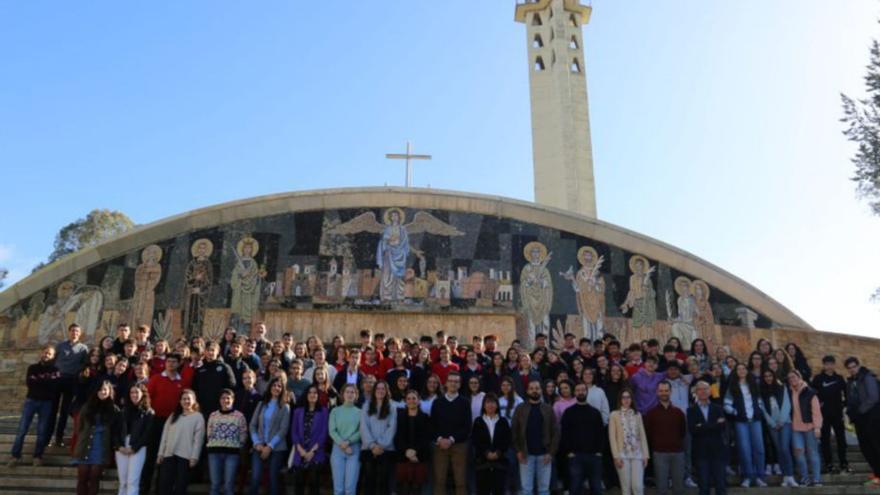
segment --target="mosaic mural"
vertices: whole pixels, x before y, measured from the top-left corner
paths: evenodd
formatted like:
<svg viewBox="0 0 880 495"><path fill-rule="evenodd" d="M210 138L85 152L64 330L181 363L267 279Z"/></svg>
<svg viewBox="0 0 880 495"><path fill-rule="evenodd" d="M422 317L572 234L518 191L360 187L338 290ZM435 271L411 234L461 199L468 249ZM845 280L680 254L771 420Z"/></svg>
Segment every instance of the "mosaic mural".
<svg viewBox="0 0 880 495"><path fill-rule="evenodd" d="M339 312L366 311L439 314L448 313L516 315L518 337L529 343L538 332L557 340L567 331L594 339L608 331L628 340L674 335L686 344L698 337L718 341L721 326L740 326L737 310L745 305L702 281L634 252L563 231L509 219L454 211L384 208L297 212L231 223L214 228L181 234L77 272L57 285L34 294L0 316L0 329L7 344L30 345L63 338L65 325L77 321L89 340L110 333L118 322L151 325L158 336L220 335L227 324L245 332L268 312L299 310ZM754 326L768 328L774 323L759 314Z"/></svg>

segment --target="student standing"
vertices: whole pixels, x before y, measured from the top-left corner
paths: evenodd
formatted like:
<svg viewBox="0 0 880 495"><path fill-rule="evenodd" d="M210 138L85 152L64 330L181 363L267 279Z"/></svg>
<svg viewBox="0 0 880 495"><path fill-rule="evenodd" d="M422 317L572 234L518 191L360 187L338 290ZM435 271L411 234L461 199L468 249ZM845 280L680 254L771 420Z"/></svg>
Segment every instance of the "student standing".
<svg viewBox="0 0 880 495"><path fill-rule="evenodd" d="M188 388L181 393L176 411L164 422L156 463L160 465L160 474L159 485L161 492L165 495L186 495L189 481L190 470L197 464L205 439L205 421L199 410L199 406L194 392Z"/></svg>
<svg viewBox="0 0 880 495"><path fill-rule="evenodd" d="M528 495L534 494L536 485L538 494L545 495L549 493L552 469L551 462L557 451L559 443L559 433L555 414L550 406L542 402L541 381L533 380L528 385L526 392L528 401L519 406L514 413L512 424L512 437L520 468L520 477L523 494Z"/></svg>
<svg viewBox="0 0 880 495"><path fill-rule="evenodd" d="M873 372L860 364L857 357L848 357L844 364L850 376L847 381L847 413L855 426L859 447L871 469L872 475L866 484L880 487L880 386L876 377Z"/></svg>
<svg viewBox="0 0 880 495"><path fill-rule="evenodd" d="M769 369L763 371L760 391L764 418L771 440L776 451L783 477L782 486L791 487L799 486L793 478L793 465L791 449L792 430L791 415L791 401L788 388L778 381L775 373Z"/></svg>
<svg viewBox="0 0 880 495"><path fill-rule="evenodd" d="M55 364L61 375L58 385L59 394L54 404L52 416L57 412L57 423L55 431L55 446L64 447L64 435L71 408L77 377L86 363L88 352L88 347L80 341L82 331L79 325L73 323L68 328L68 340L58 343L55 348Z"/></svg>
<svg viewBox="0 0 880 495"><path fill-rule="evenodd" d="M394 456L394 440L397 424L397 411L391 407L390 394L387 382L379 381L374 387L369 401L363 406L360 425L362 446L361 459L362 468L364 473L363 490L367 495L384 494L390 492L389 481L392 471Z"/></svg>
<svg viewBox="0 0 880 495"><path fill-rule="evenodd" d="M589 481L591 495L601 495L603 491L602 480L602 458L607 438L601 412L588 403L588 386L583 383L578 383L574 388L576 402L564 410L560 423L560 455L568 462L569 492L573 495L584 495L583 484L585 480Z"/></svg>
<svg viewBox="0 0 880 495"><path fill-rule="evenodd" d="M154 413L150 405L150 399L146 386L142 384L135 384L130 387L125 396L125 404L118 416L116 426L113 432L112 441L115 456L119 486L119 495L137 495L139 491L142 472L146 457L148 437L151 432Z"/></svg>
<svg viewBox="0 0 880 495"><path fill-rule="evenodd" d="M233 495L235 479L240 461L240 456L248 438L248 425L243 413L234 409L235 395L231 389L222 389L219 395L219 409L211 413L207 422L206 445L211 486L211 495Z"/></svg>
<svg viewBox="0 0 880 495"><path fill-rule="evenodd" d="M621 393L619 399L619 409L611 413L609 421L609 438L611 449L621 486L621 495L642 495L644 491L643 484L643 474L649 458L647 439L641 417L633 407L633 393L628 389L624 389Z"/></svg>
<svg viewBox="0 0 880 495"><path fill-rule="evenodd" d="M110 463L112 450L111 445L111 432L118 411L114 403L112 383L104 381L96 390L81 409L77 426L77 433L80 440L73 451L73 461L77 466L77 495L96 495L100 488L100 480L104 467Z"/></svg>
<svg viewBox="0 0 880 495"><path fill-rule="evenodd" d="M853 473L847 460L847 449L844 424L844 408L846 401L846 380L835 371L836 361L834 355L828 355L822 358L822 372L813 377L811 385L816 392L819 398L823 420L821 442L821 450L824 464L827 471L833 474L840 472ZM836 467L832 461L831 433L833 429L839 463Z"/></svg>
<svg viewBox="0 0 880 495"><path fill-rule="evenodd" d="M791 388L792 418L792 446L802 484L806 486L822 486L821 477L821 463L818 445L821 434L823 419L817 395L804 381L800 372L796 370L791 370L788 376L788 382Z"/></svg>
<svg viewBox="0 0 880 495"><path fill-rule="evenodd" d="M310 385L303 394L304 406L294 409L291 430L291 452L289 460L289 468L294 472L295 492L299 495L305 495L307 485L311 495L319 495L320 489L320 474L326 461L325 445L328 435L329 412L327 408L320 403L319 389L314 385Z"/></svg>
<svg viewBox="0 0 880 495"><path fill-rule="evenodd" d="M251 457L252 473L249 494L258 495L264 467L268 467L269 475L270 495L277 495L281 494L281 470L287 458L287 439L290 423L290 401L289 394L282 379L275 377L269 382L263 399L257 406L250 423L250 433L253 446L253 452Z"/></svg>
<svg viewBox="0 0 880 495"><path fill-rule="evenodd" d="M739 362L732 373L729 385L724 400L724 408L726 413L734 417L734 424L739 456L740 467L742 472L742 487L747 488L754 484L760 487L766 487L767 483L763 480L764 470L764 454L763 435L761 418L763 413L756 381L745 364Z"/></svg>
<svg viewBox="0 0 880 495"><path fill-rule="evenodd" d="M446 485L448 470L451 464L456 495L466 495L466 475L468 448L468 442L472 426L470 402L459 394L461 378L457 371L450 371L446 379L445 393L434 401L431 408L431 415L432 435L435 445L433 452L433 469L434 495L440 495L446 492ZM538 392L540 396L540 384Z"/></svg>
<svg viewBox="0 0 880 495"><path fill-rule="evenodd" d="M414 390L408 390L405 395L405 407L397 411L397 430L394 437L395 449L397 458L396 469L397 493L401 495L416 495L420 492L427 479L427 463L430 441L430 419L420 408L420 395Z"/></svg>
<svg viewBox="0 0 880 495"><path fill-rule="evenodd" d="M42 348L40 359L37 363L30 365L26 371L27 394L22 411L16 436L12 447L11 458L9 462L9 467L14 467L18 465L21 459L24 439L29 429L34 416L38 417L37 428L37 439L34 447L33 462L34 467L42 465L42 455L51 435L52 421L51 415L53 403L58 393L58 385L60 381L61 375L54 363L55 351L54 346L47 345Z"/></svg>
<svg viewBox="0 0 880 495"><path fill-rule="evenodd" d="M331 411L329 418L328 433L333 442L331 457L331 468L334 495L356 495L357 485L360 468L359 456L361 448L360 421L361 411L355 405L358 398L358 389L357 385L349 383L342 387L342 405L335 408Z"/></svg>
<svg viewBox="0 0 880 495"><path fill-rule="evenodd" d="M497 396L489 392L484 399L480 414L475 420L472 433L472 445L475 452L475 467L476 487L478 495L504 495L507 476L508 464L507 453L511 447L512 441L512 436L509 423L500 414L500 408Z"/></svg>
<svg viewBox="0 0 880 495"><path fill-rule="evenodd" d="M716 495L725 495L726 491L727 441L725 437L726 423L722 407L710 401L711 391L709 383L704 381L698 381L695 386L696 403L687 410L688 430L692 438L692 446L691 451L692 463L697 469L698 477L699 495L709 495L713 485Z"/></svg>
<svg viewBox="0 0 880 495"><path fill-rule="evenodd" d="M683 410L673 404L671 400L672 394L672 386L670 382L664 380L657 386L658 404L647 413L644 420L648 441L652 449L654 472L658 495L666 495L671 481L672 491L675 495L683 493L685 473L685 455L684 442L687 431L685 414Z"/></svg>

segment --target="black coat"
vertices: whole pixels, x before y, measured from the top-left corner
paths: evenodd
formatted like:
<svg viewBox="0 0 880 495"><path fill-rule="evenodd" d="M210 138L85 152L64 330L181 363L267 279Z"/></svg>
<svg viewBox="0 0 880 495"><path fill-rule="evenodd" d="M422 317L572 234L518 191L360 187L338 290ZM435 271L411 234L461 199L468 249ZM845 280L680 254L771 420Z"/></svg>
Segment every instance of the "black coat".
<svg viewBox="0 0 880 495"><path fill-rule="evenodd" d="M154 416L152 409L145 410L140 408L135 408L132 410L131 406L127 406L117 413L116 423L116 427L113 432L112 441L112 447L114 451L125 446L125 438L130 435L130 441L129 445L132 450L136 452L146 445L150 440L151 429ZM134 419L130 428L128 424L127 414L134 414Z"/></svg>
<svg viewBox="0 0 880 495"><path fill-rule="evenodd" d="M485 469L505 469L507 466L506 452L510 449L512 442L512 436L511 429L507 421L500 417L496 424L493 437L490 439L488 427L481 415L474 423L472 433L471 443L475 453L475 459L476 469L480 470ZM486 457L486 453L495 452L499 454L499 459L490 461Z"/></svg>
<svg viewBox="0 0 880 495"><path fill-rule="evenodd" d="M723 408L710 402L708 412L708 422L704 417L698 404L691 405L687 411L687 422L688 430L692 436L692 443L691 454L694 464L699 460L726 460L729 450L726 435L726 421L722 421L725 417Z"/></svg>
<svg viewBox="0 0 880 495"><path fill-rule="evenodd" d="M394 439L394 444L397 455L398 462L407 462L408 460L405 456L406 450L411 449L415 450L418 460L423 463L427 461L429 454L429 448L431 443L430 432L430 418L419 409L418 415L414 417L409 416L406 407L397 411L397 427Z"/></svg>
<svg viewBox="0 0 880 495"><path fill-rule="evenodd" d="M196 369L192 381L192 388L196 395L201 409L206 416L210 413L219 409L219 402L220 392L224 389L234 389L236 385L236 379L232 368L221 359L223 358L219 358L215 361L211 362L204 361L202 366Z"/></svg>

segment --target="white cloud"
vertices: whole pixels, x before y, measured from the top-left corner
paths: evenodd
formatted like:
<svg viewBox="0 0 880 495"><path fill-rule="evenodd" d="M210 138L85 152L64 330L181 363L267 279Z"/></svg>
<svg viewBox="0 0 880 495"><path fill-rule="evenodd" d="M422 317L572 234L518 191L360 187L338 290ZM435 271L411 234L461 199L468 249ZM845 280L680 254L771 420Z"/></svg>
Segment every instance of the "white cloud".
<svg viewBox="0 0 880 495"><path fill-rule="evenodd" d="M7 263L11 261L14 256L15 249L13 245L0 244L0 263Z"/></svg>

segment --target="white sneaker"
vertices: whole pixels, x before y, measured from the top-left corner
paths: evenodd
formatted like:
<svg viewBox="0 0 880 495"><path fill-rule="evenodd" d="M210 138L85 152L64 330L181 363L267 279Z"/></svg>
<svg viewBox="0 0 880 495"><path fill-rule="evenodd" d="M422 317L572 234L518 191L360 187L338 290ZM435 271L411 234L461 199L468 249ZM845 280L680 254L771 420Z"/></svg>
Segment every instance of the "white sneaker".
<svg viewBox="0 0 880 495"><path fill-rule="evenodd" d="M766 487L768 486L766 482L762 479L760 478L756 478L755 485L758 487Z"/></svg>
<svg viewBox="0 0 880 495"><path fill-rule="evenodd" d="M782 473L781 468L779 464L774 464L773 467L773 474L778 475L782 475Z"/></svg>
<svg viewBox="0 0 880 495"><path fill-rule="evenodd" d="M685 486L688 488L698 488L697 484L691 477L687 477L684 482Z"/></svg>
<svg viewBox="0 0 880 495"><path fill-rule="evenodd" d="M770 476L773 474L773 470L772 466L768 464L765 468L765 476Z"/></svg>
<svg viewBox="0 0 880 495"><path fill-rule="evenodd" d="M728 466L726 466L726 475L730 477L736 476L737 473L736 472L732 467Z"/></svg>
<svg viewBox="0 0 880 495"><path fill-rule="evenodd" d="M787 487L799 487L800 485L794 480L793 476L785 476L783 479L782 485L780 486Z"/></svg>
<svg viewBox="0 0 880 495"><path fill-rule="evenodd" d="M751 483L749 479L747 478L745 479L743 479L742 483L739 485L743 488L749 488L751 485Z"/></svg>

